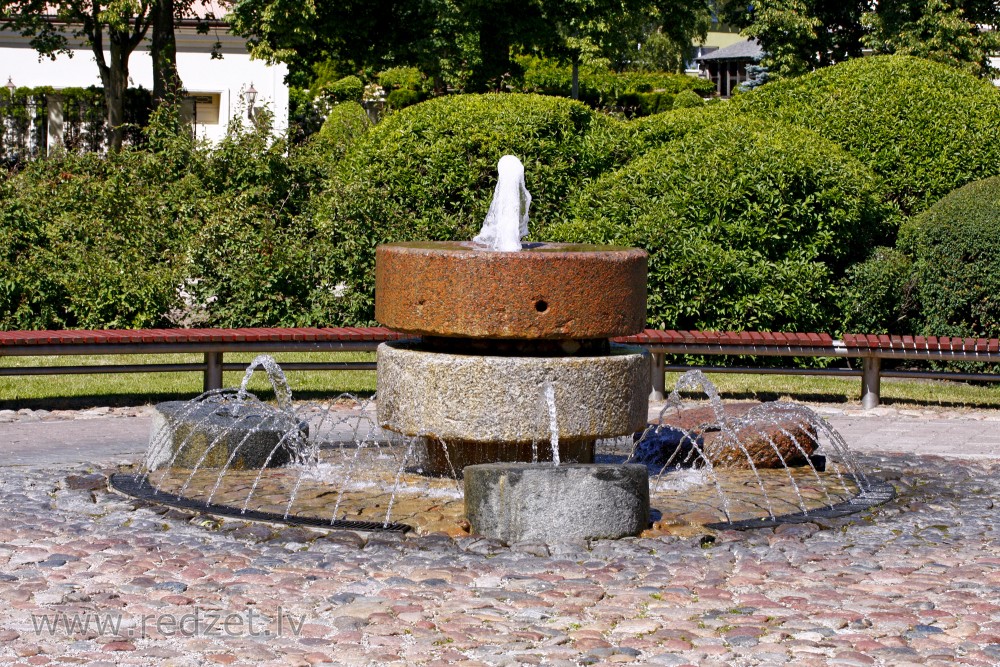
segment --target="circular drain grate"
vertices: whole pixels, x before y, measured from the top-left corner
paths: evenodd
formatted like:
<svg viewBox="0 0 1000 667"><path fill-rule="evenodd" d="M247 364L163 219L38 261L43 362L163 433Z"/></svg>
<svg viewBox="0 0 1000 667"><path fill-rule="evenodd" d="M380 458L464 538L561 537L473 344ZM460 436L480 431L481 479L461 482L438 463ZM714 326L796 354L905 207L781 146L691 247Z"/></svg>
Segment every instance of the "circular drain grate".
<svg viewBox="0 0 1000 667"><path fill-rule="evenodd" d="M201 512L224 517L255 521L278 523L328 529L342 529L375 532L389 532L404 533L410 531L411 527L406 524L341 520L328 520L315 517L305 517L293 515L286 517L282 514L252 510L243 511L235 507L224 505L212 505L155 489L145 475L116 473L110 477L109 484L111 488L123 494L144 500L176 508Z"/></svg>

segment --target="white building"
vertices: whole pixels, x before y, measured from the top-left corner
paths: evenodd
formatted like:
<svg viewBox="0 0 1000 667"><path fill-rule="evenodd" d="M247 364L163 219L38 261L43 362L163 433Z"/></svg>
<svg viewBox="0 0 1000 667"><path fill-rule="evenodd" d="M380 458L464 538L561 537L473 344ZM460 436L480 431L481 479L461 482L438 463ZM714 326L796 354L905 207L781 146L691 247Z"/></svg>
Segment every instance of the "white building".
<svg viewBox="0 0 1000 667"><path fill-rule="evenodd" d="M177 61L178 71L188 97L185 101L185 115L190 119L197 137L215 141L224 137L228 123L235 114L247 114L246 92L251 86L257 91L255 108L267 107L274 115L275 133L281 133L287 126L289 97L285 81L286 67L282 65L271 66L262 61L249 59L245 39L228 34L225 23L216 20L208 34L197 34L194 21L189 21L176 28ZM77 41L71 55L58 55L55 60L40 56L29 44L27 39L14 32L0 30L0 86L8 81L16 87L50 86L56 89L102 85L93 53L82 41ZM152 89L152 60L149 53L149 33L147 39L133 52L129 61L129 87ZM50 123L49 145L58 140L58 123ZM213 59L213 48L223 57ZM59 112L49 108L50 119Z"/></svg>

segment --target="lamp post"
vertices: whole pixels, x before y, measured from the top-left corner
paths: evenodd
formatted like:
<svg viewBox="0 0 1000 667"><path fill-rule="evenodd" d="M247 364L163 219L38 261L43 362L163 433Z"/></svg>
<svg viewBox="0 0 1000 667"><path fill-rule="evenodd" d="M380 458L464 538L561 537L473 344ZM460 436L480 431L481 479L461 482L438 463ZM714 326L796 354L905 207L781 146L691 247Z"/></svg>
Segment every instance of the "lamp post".
<svg viewBox="0 0 1000 667"><path fill-rule="evenodd" d="M14 94L16 90L16 86L13 82L11 76L9 76L8 81L5 86L10 94L11 99L13 99Z"/></svg>
<svg viewBox="0 0 1000 667"><path fill-rule="evenodd" d="M254 87L252 81L244 93L248 108L248 117L250 120L254 120L254 107L258 92Z"/></svg>

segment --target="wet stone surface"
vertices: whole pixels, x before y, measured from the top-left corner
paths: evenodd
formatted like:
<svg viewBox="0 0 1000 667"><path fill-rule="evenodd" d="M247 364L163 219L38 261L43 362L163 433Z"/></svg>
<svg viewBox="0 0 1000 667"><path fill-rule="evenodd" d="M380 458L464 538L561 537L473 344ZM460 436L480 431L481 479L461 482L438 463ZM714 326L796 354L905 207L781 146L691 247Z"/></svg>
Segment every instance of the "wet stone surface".
<svg viewBox="0 0 1000 667"><path fill-rule="evenodd" d="M572 543L502 545L480 537L408 536L313 531L231 521L134 503L78 481L103 470L84 467L1 467L0 476L0 664L310 665L517 664L794 665L996 665L1000 657L1000 529L994 505L1000 497L1000 466L994 461L971 462L911 455L864 456L862 464L897 485L899 498L862 516L753 531Z"/></svg>

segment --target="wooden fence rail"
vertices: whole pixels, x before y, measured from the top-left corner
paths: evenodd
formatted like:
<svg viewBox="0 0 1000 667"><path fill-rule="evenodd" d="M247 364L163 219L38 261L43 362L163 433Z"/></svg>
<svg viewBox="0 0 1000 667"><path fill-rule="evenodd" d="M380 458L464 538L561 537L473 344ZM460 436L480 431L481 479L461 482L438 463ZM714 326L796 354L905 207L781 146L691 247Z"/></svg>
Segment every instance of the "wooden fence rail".
<svg viewBox="0 0 1000 667"><path fill-rule="evenodd" d="M1 376L56 374L168 372L203 372L205 389L222 388L222 371L243 370L244 365L224 362L225 353L321 352L326 351L374 351L380 343L407 337L384 328L293 328L18 331L0 332L0 356L50 356L203 353L203 363L32 366L0 367ZM720 372L862 376L861 400L866 409L879 405L881 377L905 377L992 381L1000 380L1000 374L920 371L883 371L882 359L931 360L1000 363L1000 341L996 339L974 339L869 335L846 335L841 339L818 333L665 331L647 330L640 334L615 340L643 346L653 355L650 398L664 398L666 372L690 369L686 366L667 366L666 355L727 356L829 357L860 360L861 368L804 369L780 368L710 367L701 370ZM289 362L281 365L286 370L374 370L374 362Z"/></svg>

